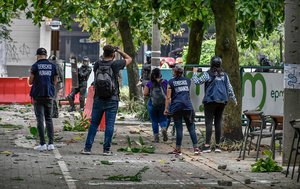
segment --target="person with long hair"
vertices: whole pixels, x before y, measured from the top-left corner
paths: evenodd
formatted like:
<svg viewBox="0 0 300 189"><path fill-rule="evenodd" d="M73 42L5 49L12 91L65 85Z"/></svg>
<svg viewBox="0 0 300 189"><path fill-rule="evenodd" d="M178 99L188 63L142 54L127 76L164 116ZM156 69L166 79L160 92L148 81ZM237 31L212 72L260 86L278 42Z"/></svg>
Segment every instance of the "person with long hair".
<svg viewBox="0 0 300 189"><path fill-rule="evenodd" d="M228 75L224 72L221 66L222 64L222 60L219 56L215 56L211 58L210 65L210 69L202 74L201 77L198 77L198 68L196 67L193 68L193 75L192 79L195 84L201 84L205 83L205 94L203 99L205 119L206 134L206 138L204 146L202 148L202 152L207 153L211 152L211 147L210 147L212 132L212 126L214 120L215 132L215 142L216 140L215 152L220 153L221 151L220 145L222 122L222 117L224 109L228 101L228 98L231 98L234 102L236 106L237 102L231 83L230 83Z"/></svg>
<svg viewBox="0 0 300 189"><path fill-rule="evenodd" d="M159 142L159 125L160 125L163 138L163 142L168 140L167 131L167 117L164 113L164 109L166 92L167 84L167 80L162 79L162 77L161 72L159 68L156 68L152 70L151 75L151 79L146 85L144 89L144 96L145 98L150 97L147 104L148 110L152 124L153 133L154 137L154 142Z"/></svg>
<svg viewBox="0 0 300 189"><path fill-rule="evenodd" d="M183 125L182 120L184 119L193 144L194 154L196 155L200 154L200 150L197 146L197 137L195 129L194 118L194 111L190 97L190 90L191 80L183 76L183 69L181 64L176 64L174 68L172 69L173 73L173 78L168 82L167 95L165 106L164 115L172 115L174 123L176 130L176 146L174 150L168 153L170 154L174 154L177 156L182 154L181 151L182 142L183 134Z"/></svg>

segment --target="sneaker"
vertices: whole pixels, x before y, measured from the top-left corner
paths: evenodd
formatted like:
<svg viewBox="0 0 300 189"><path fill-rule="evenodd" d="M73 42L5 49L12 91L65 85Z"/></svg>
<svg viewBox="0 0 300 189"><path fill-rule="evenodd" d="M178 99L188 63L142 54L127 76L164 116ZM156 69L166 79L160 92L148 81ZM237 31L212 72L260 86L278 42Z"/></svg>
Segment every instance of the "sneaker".
<svg viewBox="0 0 300 189"><path fill-rule="evenodd" d="M205 144L202 148L202 152L205 153L210 153L211 151L210 146L205 146Z"/></svg>
<svg viewBox="0 0 300 189"><path fill-rule="evenodd" d="M198 155L201 154L201 150L197 147L194 147L194 155Z"/></svg>
<svg viewBox="0 0 300 189"><path fill-rule="evenodd" d="M181 150L175 149L174 150L168 153L169 154L171 154L180 155L178 156L182 155Z"/></svg>
<svg viewBox="0 0 300 189"><path fill-rule="evenodd" d="M113 156L113 153L110 151L104 151L103 154L103 156Z"/></svg>
<svg viewBox="0 0 300 189"><path fill-rule="evenodd" d="M88 150L84 148L81 152L81 154L90 155L91 154L91 150Z"/></svg>
<svg viewBox="0 0 300 189"><path fill-rule="evenodd" d="M55 148L53 144L49 144L47 148L49 152L50 151L55 149Z"/></svg>
<svg viewBox="0 0 300 189"><path fill-rule="evenodd" d="M221 153L222 151L220 147L221 146L216 145L215 152L216 153Z"/></svg>
<svg viewBox="0 0 300 189"><path fill-rule="evenodd" d="M46 151L47 149L47 145L45 144L43 145L39 145L34 147L34 150L42 151Z"/></svg>
<svg viewBox="0 0 300 189"><path fill-rule="evenodd" d="M166 129L162 129L163 141L168 141L167 129L166 131Z"/></svg>

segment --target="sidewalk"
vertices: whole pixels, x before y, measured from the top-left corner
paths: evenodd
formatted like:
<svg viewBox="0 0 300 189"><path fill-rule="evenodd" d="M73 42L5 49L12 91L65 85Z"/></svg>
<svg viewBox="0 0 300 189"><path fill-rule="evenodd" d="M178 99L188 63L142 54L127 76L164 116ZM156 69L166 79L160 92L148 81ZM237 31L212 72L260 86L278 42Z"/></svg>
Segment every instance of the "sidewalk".
<svg viewBox="0 0 300 189"><path fill-rule="evenodd" d="M0 189L17 188L43 189L52 188L80 189L93 188L160 188L243 188L300 188L300 184L295 179L285 178L285 175L279 172L273 173L252 173L249 166L255 162L255 152L251 153L245 160L237 161L238 152L229 152L201 154L200 156L194 156L189 135L185 129L183 144L183 156L177 157L166 153L172 150L176 142L169 134L169 142L152 143L152 130L150 125L136 121L117 121L115 128L115 136L112 147L113 156L102 156L102 150L103 132L97 132L91 155L85 155L79 154L85 143L86 132L76 132L62 131L63 120L72 116L65 112L60 112L60 118L54 120L56 144L56 151L38 152L33 150L36 141L25 139L29 134L28 126L36 126L35 118L31 107L12 105L7 109L1 110L0 119L0 170L1 174L0 183ZM127 135L133 141L138 141L141 136L147 146L153 145L156 149L154 154L136 153L132 154L116 151L120 148L127 147ZM145 167L145 171L141 173L141 182L108 180L109 177L120 178L120 175L127 176L134 176ZM8 128L2 127L9 123L16 125L22 125L22 129L15 126ZM281 158L276 153L277 161L281 163ZM227 165L226 170L219 167Z"/></svg>

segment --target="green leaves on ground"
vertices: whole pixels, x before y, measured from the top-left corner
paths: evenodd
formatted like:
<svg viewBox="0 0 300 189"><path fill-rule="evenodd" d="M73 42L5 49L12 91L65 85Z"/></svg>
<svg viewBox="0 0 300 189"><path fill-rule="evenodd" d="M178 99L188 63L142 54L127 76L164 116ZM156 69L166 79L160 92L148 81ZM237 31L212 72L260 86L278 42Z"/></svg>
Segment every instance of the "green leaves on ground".
<svg viewBox="0 0 300 189"><path fill-rule="evenodd" d="M138 172L138 173L132 176L125 176L122 174L114 176L111 176L106 179L106 180L121 181L126 181L137 182L141 182L142 180L142 173L143 173L149 169L149 168L150 167L146 166L144 167L139 171Z"/></svg>
<svg viewBox="0 0 300 189"><path fill-rule="evenodd" d="M2 124L1 122L0 127L3 128L17 129L21 129L24 127L21 125L7 124Z"/></svg>
<svg viewBox="0 0 300 189"><path fill-rule="evenodd" d="M100 160L101 164L106 165L113 165L113 162L111 162L107 160L101 160L101 162Z"/></svg>
<svg viewBox="0 0 300 189"><path fill-rule="evenodd" d="M146 146L144 142L142 137L140 135L139 140L140 141L135 141L135 143L139 146L137 147L132 147L132 141L130 137L128 135L127 137L127 141L128 145L127 147L118 149L118 151L122 152L137 153L154 153L155 151L155 147L153 146Z"/></svg>
<svg viewBox="0 0 300 189"><path fill-rule="evenodd" d="M88 128L90 124L90 119L88 118L81 112L79 116L74 116L74 126L71 124L69 120L64 120L63 123L64 127L63 125L63 130L66 131L86 131Z"/></svg>
<svg viewBox="0 0 300 189"><path fill-rule="evenodd" d="M265 159L261 158L255 163L251 165L251 171L254 172L274 172L281 171L283 168L281 166L277 165L277 162L273 160L272 155L273 155L271 151L267 150L264 150L263 153L264 154L268 156Z"/></svg>

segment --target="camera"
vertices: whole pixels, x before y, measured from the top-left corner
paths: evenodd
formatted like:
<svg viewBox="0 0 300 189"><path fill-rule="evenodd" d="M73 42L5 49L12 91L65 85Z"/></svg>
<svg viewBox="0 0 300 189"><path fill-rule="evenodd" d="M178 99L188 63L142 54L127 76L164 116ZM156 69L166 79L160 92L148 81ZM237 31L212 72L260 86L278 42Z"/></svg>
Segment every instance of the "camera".
<svg viewBox="0 0 300 189"><path fill-rule="evenodd" d="M198 67L197 72L202 72L202 68L200 67Z"/></svg>
<svg viewBox="0 0 300 189"><path fill-rule="evenodd" d="M118 46L114 46L114 52L115 52L120 49L119 48Z"/></svg>

